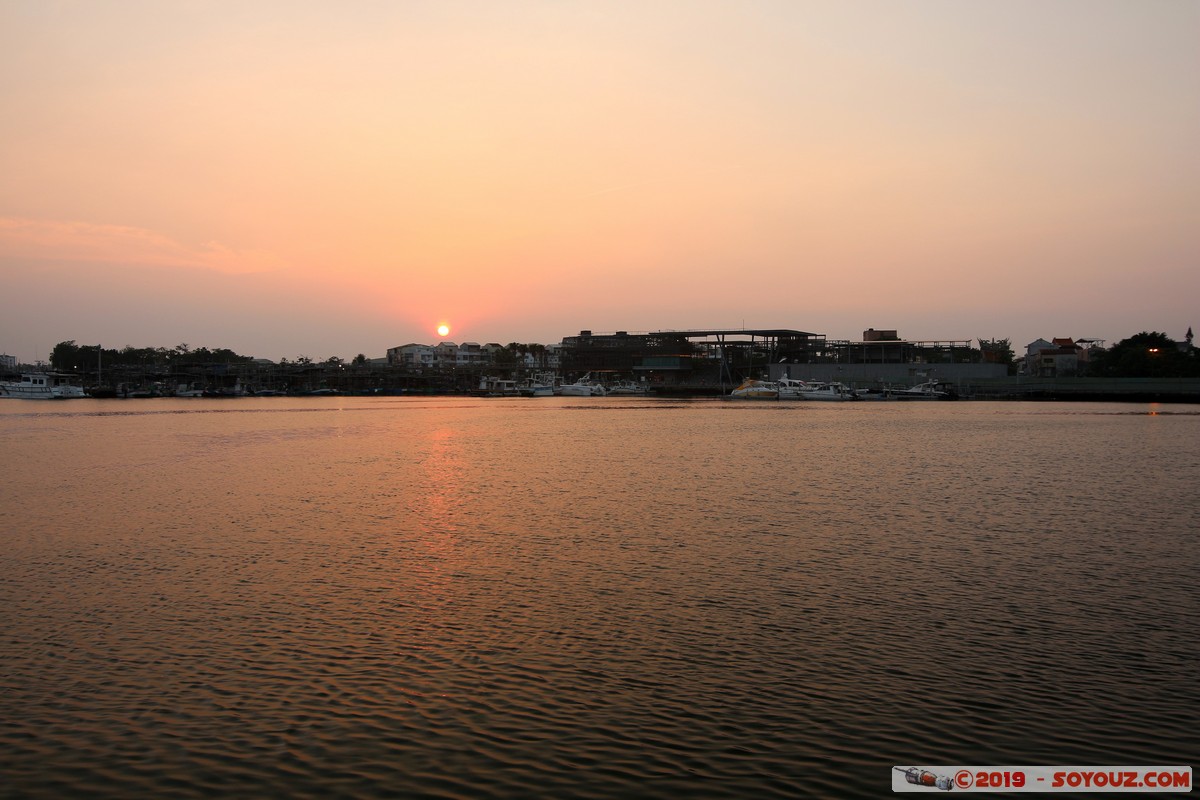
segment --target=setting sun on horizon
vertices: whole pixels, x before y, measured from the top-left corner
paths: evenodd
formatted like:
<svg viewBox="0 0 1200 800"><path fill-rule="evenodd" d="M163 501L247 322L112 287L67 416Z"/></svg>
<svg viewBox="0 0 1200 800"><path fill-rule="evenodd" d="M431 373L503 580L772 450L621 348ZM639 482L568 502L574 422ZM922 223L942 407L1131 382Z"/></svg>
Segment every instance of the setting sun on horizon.
<svg viewBox="0 0 1200 800"><path fill-rule="evenodd" d="M438 326L436 330L437 334L442 337L446 336L450 333L450 329L449 325L443 323Z"/></svg>

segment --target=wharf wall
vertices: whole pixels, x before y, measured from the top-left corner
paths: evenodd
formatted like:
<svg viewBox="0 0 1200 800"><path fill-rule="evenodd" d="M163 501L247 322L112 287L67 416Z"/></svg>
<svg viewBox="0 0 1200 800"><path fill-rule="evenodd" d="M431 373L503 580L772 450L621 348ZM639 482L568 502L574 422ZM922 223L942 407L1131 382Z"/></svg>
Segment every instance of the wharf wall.
<svg viewBox="0 0 1200 800"><path fill-rule="evenodd" d="M873 389L908 386L934 379L950 384L962 398L1011 400L1100 400L1138 402L1173 402L1200 403L1200 378L1116 378L1066 377L1048 378L1006 375L1006 367L996 364L803 364L798 365L776 364L769 367L769 380L777 380L783 377L841 382L856 388Z"/></svg>
<svg viewBox="0 0 1200 800"><path fill-rule="evenodd" d="M957 385L963 382L1006 377L1007 369L1005 365L984 363L936 364L908 363L865 363L853 364L820 363L816 364L774 364L769 367L769 381L787 377L810 381L838 381L857 388L880 389L887 387L906 387L934 379Z"/></svg>
<svg viewBox="0 0 1200 800"><path fill-rule="evenodd" d="M1200 378L1101 378L1079 377L1040 378L1034 377L1009 377L1001 379L970 380L963 383L962 396L977 399L1004 399L1080 401L1089 400L1139 402L1167 402L1200 403Z"/></svg>

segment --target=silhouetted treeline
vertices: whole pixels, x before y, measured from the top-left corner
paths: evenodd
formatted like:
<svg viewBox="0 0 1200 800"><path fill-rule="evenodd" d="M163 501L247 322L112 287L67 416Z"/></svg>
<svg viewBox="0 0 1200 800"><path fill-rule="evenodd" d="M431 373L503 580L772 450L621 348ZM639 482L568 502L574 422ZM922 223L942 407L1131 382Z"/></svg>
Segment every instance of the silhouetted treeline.
<svg viewBox="0 0 1200 800"><path fill-rule="evenodd" d="M1142 332L1119 342L1112 347L1092 355L1087 374L1093 377L1126 378L1169 378L1200 377L1200 360L1195 349L1185 343L1184 347L1161 332Z"/></svg>
<svg viewBox="0 0 1200 800"><path fill-rule="evenodd" d="M150 366L167 367L184 364L227 364L248 363L254 359L249 356L243 356L224 348L211 349L204 347L194 349L183 343L173 348L136 348L129 346L119 349L102 348L98 345L79 345L73 340L58 343L52 350L50 357L51 367L65 371L95 371L100 364L103 368L122 366Z"/></svg>

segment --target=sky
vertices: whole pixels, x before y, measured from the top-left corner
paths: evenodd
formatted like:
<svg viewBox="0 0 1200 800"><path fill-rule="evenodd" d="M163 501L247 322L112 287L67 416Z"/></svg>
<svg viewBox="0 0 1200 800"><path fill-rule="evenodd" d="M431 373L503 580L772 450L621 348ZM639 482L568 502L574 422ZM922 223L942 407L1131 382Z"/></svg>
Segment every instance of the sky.
<svg viewBox="0 0 1200 800"><path fill-rule="evenodd" d="M220 347L264 359L383 357L387 348L414 342L555 342L581 331L789 328L857 340L867 328L892 329L913 340L1009 338L1017 350L1040 336L1119 340L1148 329L1179 339L1200 320L1200 3L1195 0L596 0L338 0L0 0L0 353L41 360L62 340L116 347Z"/></svg>

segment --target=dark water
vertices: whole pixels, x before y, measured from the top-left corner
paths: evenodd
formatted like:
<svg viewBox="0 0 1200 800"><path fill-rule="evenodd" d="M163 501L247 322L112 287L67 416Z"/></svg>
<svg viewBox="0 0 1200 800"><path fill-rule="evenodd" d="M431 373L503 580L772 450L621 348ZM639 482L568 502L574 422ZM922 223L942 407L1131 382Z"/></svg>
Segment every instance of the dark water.
<svg viewBox="0 0 1200 800"><path fill-rule="evenodd" d="M0 790L2 797L874 797L890 794L892 764L1197 765L1200 749L1199 406L1045 404L808 404L555 398L506 400L344 398L0 403L4 529L0 563Z"/></svg>

